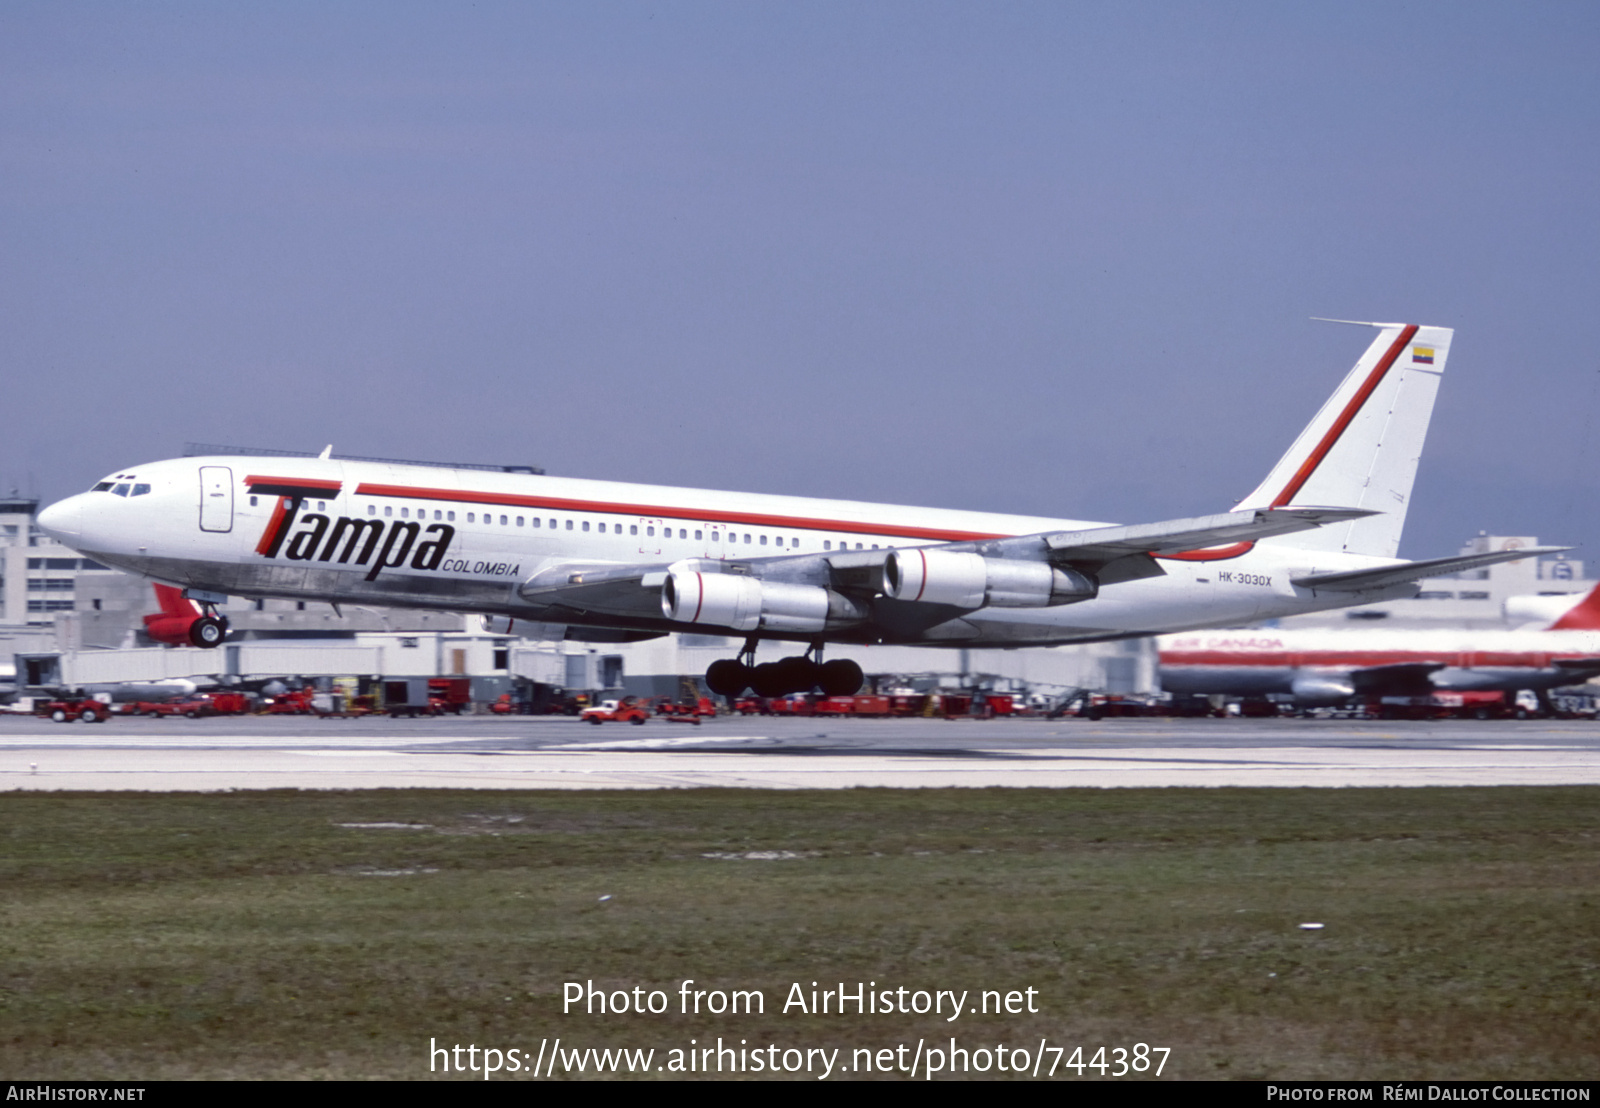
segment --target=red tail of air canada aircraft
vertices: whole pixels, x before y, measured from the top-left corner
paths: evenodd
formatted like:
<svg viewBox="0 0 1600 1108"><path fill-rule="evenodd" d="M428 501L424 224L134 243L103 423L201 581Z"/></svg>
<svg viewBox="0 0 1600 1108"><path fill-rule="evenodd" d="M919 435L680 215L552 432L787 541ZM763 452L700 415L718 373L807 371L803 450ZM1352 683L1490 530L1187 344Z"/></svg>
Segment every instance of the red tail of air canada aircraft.
<svg viewBox="0 0 1600 1108"><path fill-rule="evenodd" d="M147 636L153 641L173 645L190 645L204 647L216 647L226 635L226 621L215 616L206 614L197 602L185 598L182 589L157 582L152 586L161 612L143 616Z"/></svg>
<svg viewBox="0 0 1600 1108"><path fill-rule="evenodd" d="M1160 678L1165 691L1202 695L1289 696L1300 706L1332 705L1391 696L1428 696L1438 693L1533 691L1543 697L1550 689L1579 684L1600 675L1600 585L1584 596L1511 598L1505 608L1513 621L1534 615L1538 622L1518 630L1385 630L1223 631L1163 636L1159 642Z"/></svg>
<svg viewBox="0 0 1600 1108"><path fill-rule="evenodd" d="M1090 641L1239 623L1416 594L1418 579L1507 560L1505 552L1409 562L1396 557L1416 469L1452 337L1449 328L1369 323L1378 336L1262 484L1229 512L1133 526L1012 515L594 481L503 469L304 456L215 454L132 466L43 511L38 522L50 535L98 560L184 588L202 606L233 595L476 612L537 637L618 643L685 631L743 637L742 651L709 667L706 683L716 692L856 691L863 675L853 661L821 659L828 642L1017 647ZM756 666L757 646L772 641L802 644L806 653Z"/></svg>

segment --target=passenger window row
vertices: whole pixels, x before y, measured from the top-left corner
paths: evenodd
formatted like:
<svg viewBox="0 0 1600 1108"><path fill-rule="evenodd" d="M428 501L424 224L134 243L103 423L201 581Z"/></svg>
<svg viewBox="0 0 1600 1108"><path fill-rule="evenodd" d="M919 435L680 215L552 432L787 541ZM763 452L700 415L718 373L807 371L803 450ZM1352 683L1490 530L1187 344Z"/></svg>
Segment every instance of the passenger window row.
<svg viewBox="0 0 1600 1108"><path fill-rule="evenodd" d="M800 549L800 537L734 532L712 527L708 541L703 528L693 530L693 541L701 542L726 542L730 545L738 544L774 546L780 549ZM562 529L563 520L498 513L498 526L557 530ZM456 523L456 511L401 505L398 509L398 518L428 520L430 511L432 521ZM151 489L147 484L134 485L132 493L116 491L129 486L102 482L91 491L111 491L118 495L142 495ZM496 512L464 512L466 524L479 524L496 526ZM598 520L594 525L596 533L622 535L624 524L603 522ZM564 530L590 532L591 520L564 519ZM381 515L390 518L396 517L396 506L383 505ZM660 528L662 539L673 539L674 528L664 526ZM640 524L628 524L627 534L631 537L639 536ZM678 527L676 539L688 540L690 531L685 527ZM379 504L367 503L367 515L380 515ZM655 525L645 525L645 538L655 537L658 529ZM838 540L838 550L851 549L849 540ZM823 550L834 550L834 540L823 540ZM326 501L316 501L316 510L327 511ZM853 545L856 550L866 549L868 544L858 541ZM249 501L252 507L258 506L258 496L250 496ZM880 545L874 542L869 549L879 549Z"/></svg>

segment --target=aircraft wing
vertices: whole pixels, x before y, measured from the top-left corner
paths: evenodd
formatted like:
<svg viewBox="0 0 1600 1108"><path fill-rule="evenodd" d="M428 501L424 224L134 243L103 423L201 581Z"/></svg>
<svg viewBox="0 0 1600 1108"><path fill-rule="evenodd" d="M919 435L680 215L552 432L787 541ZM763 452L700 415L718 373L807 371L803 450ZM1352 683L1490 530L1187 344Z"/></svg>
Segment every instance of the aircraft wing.
<svg viewBox="0 0 1600 1108"><path fill-rule="evenodd" d="M1349 678L1354 691L1359 695L1427 696L1435 691L1430 678L1433 673L1448 666L1446 662L1406 662L1360 668L1350 671Z"/></svg>
<svg viewBox="0 0 1600 1108"><path fill-rule="evenodd" d="M540 571L518 586L518 594L526 603L578 613L596 612L627 616L660 618L660 587L665 580L667 564L641 566L617 563L562 563Z"/></svg>
<svg viewBox="0 0 1600 1108"><path fill-rule="evenodd" d="M1383 588L1427 578L1461 572L1500 563L1567 551L1572 547L1530 547L1511 551L1502 551L1398 563L1392 566L1295 578L1292 584L1313 589L1344 592Z"/></svg>
<svg viewBox="0 0 1600 1108"><path fill-rule="evenodd" d="M1052 533L1041 536L1055 561L1082 566L1102 565L1130 555L1148 554L1158 556L1263 539L1379 514L1368 510L1312 507L1251 509L1247 510L1147 524Z"/></svg>

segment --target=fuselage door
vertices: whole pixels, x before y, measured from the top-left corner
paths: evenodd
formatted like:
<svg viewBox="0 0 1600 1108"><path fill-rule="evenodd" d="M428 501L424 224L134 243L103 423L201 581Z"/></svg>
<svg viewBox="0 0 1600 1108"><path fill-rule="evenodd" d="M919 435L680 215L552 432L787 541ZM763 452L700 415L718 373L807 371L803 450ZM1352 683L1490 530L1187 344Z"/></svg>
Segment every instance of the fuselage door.
<svg viewBox="0 0 1600 1108"><path fill-rule="evenodd" d="M233 517L233 483L230 467L204 466L199 468L200 488L200 506L199 521L201 530L211 532L231 532Z"/></svg>

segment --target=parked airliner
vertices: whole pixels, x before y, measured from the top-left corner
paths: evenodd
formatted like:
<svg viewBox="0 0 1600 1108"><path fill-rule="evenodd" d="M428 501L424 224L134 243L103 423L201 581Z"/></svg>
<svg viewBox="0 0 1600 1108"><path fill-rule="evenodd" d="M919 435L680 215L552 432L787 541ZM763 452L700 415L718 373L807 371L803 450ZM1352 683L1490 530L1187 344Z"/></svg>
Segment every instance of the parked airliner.
<svg viewBox="0 0 1600 1108"><path fill-rule="evenodd" d="M1258 488L1227 513L1132 526L1021 516L605 482L494 470L306 456L191 457L133 466L43 511L38 522L47 534L97 560L183 588L206 609L193 641L216 646L226 633L213 605L227 594L477 612L535 637L617 642L688 632L743 636L744 649L707 670L715 692L856 691L862 672L852 661L820 659L826 642L1012 646L1057 644L1217 626L1415 595L1417 579L1545 552L1529 550L1406 562L1395 558L1421 449L1453 334L1449 328L1367 323L1379 331L1372 344ZM809 644L805 655L754 666L755 647L765 639Z"/></svg>
<svg viewBox="0 0 1600 1108"><path fill-rule="evenodd" d="M1430 629L1253 630L1188 633L1162 636L1159 641L1160 682L1166 691L1199 695L1284 696L1303 707L1338 705L1349 701L1453 693L1534 691L1548 712L1548 690L1582 683L1600 675L1600 585L1585 596L1511 598L1506 605L1509 618L1536 612L1546 618L1532 626L1514 630Z"/></svg>

